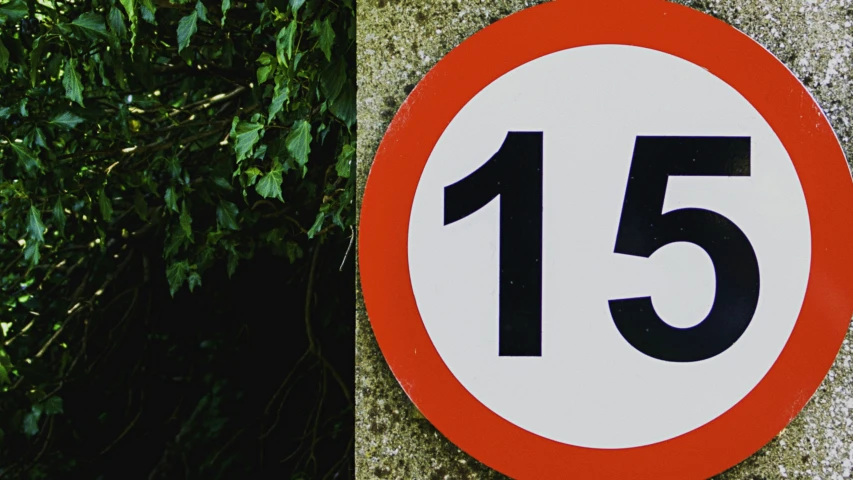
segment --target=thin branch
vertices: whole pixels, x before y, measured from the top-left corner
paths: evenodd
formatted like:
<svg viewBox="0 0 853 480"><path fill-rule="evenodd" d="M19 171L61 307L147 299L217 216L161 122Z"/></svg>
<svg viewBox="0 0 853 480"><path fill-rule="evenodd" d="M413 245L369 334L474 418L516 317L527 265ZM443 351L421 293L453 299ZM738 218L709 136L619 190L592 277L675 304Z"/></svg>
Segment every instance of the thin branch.
<svg viewBox="0 0 853 480"><path fill-rule="evenodd" d="M117 444L120 440L126 436L129 431L133 428L141 415L143 409L141 404L137 413L131 421L120 434L119 436L100 452L101 456L107 452ZM144 391L140 391L140 404L144 396Z"/></svg>
<svg viewBox="0 0 853 480"><path fill-rule="evenodd" d="M348 258L349 253L351 248L353 244L355 234L352 226L350 226L351 234L349 243L343 259L339 268L339 271L342 271L347 258Z"/></svg>
<svg viewBox="0 0 853 480"><path fill-rule="evenodd" d="M321 244L317 243L315 247L309 272L308 285L307 285L305 301L304 316L306 332L309 343L309 351L316 353L317 349L312 327L311 322L311 309L315 276L316 266L317 266Z"/></svg>

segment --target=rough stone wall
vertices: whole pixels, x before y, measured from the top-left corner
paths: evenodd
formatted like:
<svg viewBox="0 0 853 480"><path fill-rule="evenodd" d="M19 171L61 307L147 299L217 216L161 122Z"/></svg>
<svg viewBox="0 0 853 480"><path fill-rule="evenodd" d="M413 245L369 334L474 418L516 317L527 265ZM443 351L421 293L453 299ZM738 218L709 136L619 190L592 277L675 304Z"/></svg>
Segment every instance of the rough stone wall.
<svg viewBox="0 0 853 480"><path fill-rule="evenodd" d="M358 165L359 195L363 190L370 167L383 133L410 90L440 58L472 34L502 17L544 1L506 0L358 0ZM853 41L853 0L683 0L678 2L712 15L740 29L780 58L811 91L829 118L849 158L853 158L853 88L851 72ZM358 479L492 479L507 478L477 462L443 437L415 408L393 377L377 345L370 326L359 285L356 333L356 468ZM851 332L824 383L799 416L767 446L742 463L716 478L723 480L817 479L830 480L850 478L853 472L853 348Z"/></svg>

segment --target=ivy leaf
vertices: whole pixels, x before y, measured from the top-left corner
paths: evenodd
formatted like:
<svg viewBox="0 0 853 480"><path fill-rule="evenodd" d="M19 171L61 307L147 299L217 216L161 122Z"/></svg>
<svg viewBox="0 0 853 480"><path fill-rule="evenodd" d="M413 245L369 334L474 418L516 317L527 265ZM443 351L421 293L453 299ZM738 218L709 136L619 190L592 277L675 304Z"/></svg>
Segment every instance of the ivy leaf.
<svg viewBox="0 0 853 480"><path fill-rule="evenodd" d="M3 43L4 42L0 41L0 73L6 74L8 67L10 55L9 51Z"/></svg>
<svg viewBox="0 0 853 480"><path fill-rule="evenodd" d="M239 257L236 252L233 251L229 254L227 260L227 273L229 278L231 278L235 272L239 261Z"/></svg>
<svg viewBox="0 0 853 480"><path fill-rule="evenodd" d="M29 237L33 240L40 243L44 243L44 237L43 235L46 229L42 221L40 212L33 204L30 208L28 215L27 226Z"/></svg>
<svg viewBox="0 0 853 480"><path fill-rule="evenodd" d="M289 3L291 7L292 13L295 17L297 13L300 8L305 2L305 0L289 0Z"/></svg>
<svg viewBox="0 0 853 480"><path fill-rule="evenodd" d="M269 110L268 123L272 121L277 113L280 112L284 104L289 98L290 91L288 86L280 84L277 80Z"/></svg>
<svg viewBox="0 0 853 480"><path fill-rule="evenodd" d="M276 56L280 64L284 65L288 65L288 61L292 58L297 22L292 20L288 25L280 30L276 38Z"/></svg>
<svg viewBox="0 0 853 480"><path fill-rule="evenodd" d="M49 416L64 413L63 404L62 398L57 396L52 396L43 402L43 409L45 414Z"/></svg>
<svg viewBox="0 0 853 480"><path fill-rule="evenodd" d="M270 72L271 72L273 67L269 65L263 65L258 68L256 73L258 84L263 84L269 77Z"/></svg>
<svg viewBox="0 0 853 480"><path fill-rule="evenodd" d="M263 124L243 121L240 121L236 126L235 131L235 151L237 155L237 162L239 163L244 159L249 157L254 146L259 141L259 130L263 128Z"/></svg>
<svg viewBox="0 0 853 480"><path fill-rule="evenodd" d="M290 11L293 12L293 17L296 18L296 12L298 12L300 7L305 4L305 0L290 0Z"/></svg>
<svg viewBox="0 0 853 480"><path fill-rule="evenodd" d="M103 188L99 192L99 203L100 211L102 216L106 222L110 222L112 217L113 211L111 200L109 198L106 194Z"/></svg>
<svg viewBox="0 0 853 480"><path fill-rule="evenodd" d="M2 346L0 346L0 366L3 366L8 369L13 369L14 367L8 354ZM5 326L0 327L0 332L2 332L3 336L6 337L7 333ZM1 325L7 325L12 326L9 324L0 324Z"/></svg>
<svg viewBox="0 0 853 480"><path fill-rule="evenodd" d="M70 112L66 111L55 116L48 122L54 125L63 127L67 129L71 129L74 128L82 122L84 122L82 118Z"/></svg>
<svg viewBox="0 0 853 480"><path fill-rule="evenodd" d="M166 169L172 179L176 179L180 175L181 171L181 167L179 158L175 156L171 156L166 161Z"/></svg>
<svg viewBox="0 0 853 480"><path fill-rule="evenodd" d="M190 269L188 262L186 260L173 263L167 268L166 272L167 280L169 284L171 297L174 297L175 294L185 282Z"/></svg>
<svg viewBox="0 0 853 480"><path fill-rule="evenodd" d="M335 100L331 102L329 109L332 114L339 119L350 129L356 120L355 87L351 84L347 84L342 89L340 93Z"/></svg>
<svg viewBox="0 0 853 480"><path fill-rule="evenodd" d="M285 246L287 257L292 265L297 259L303 258L303 251L300 246L296 243L292 241L288 241Z"/></svg>
<svg viewBox="0 0 853 480"><path fill-rule="evenodd" d="M93 40L107 35L107 31L104 22L104 18L99 14L92 12L86 12L77 17L72 23L72 24L80 29L86 37Z"/></svg>
<svg viewBox="0 0 853 480"><path fill-rule="evenodd" d="M43 132L40 127L36 127L34 131L35 138L34 140L36 145L43 148L47 148L47 141Z"/></svg>
<svg viewBox="0 0 853 480"><path fill-rule="evenodd" d="M324 222L325 216L324 212L320 212L315 219L314 223L307 233L308 237L312 238L318 233L319 233L322 228Z"/></svg>
<svg viewBox="0 0 853 480"><path fill-rule="evenodd" d="M194 272L189 275L188 280L188 286L191 293L193 292L196 287L201 286L202 282L201 281L201 276L196 272Z"/></svg>
<svg viewBox="0 0 853 480"><path fill-rule="evenodd" d="M76 102L82 107L84 107L82 95L83 87L79 73L76 71L77 61L76 57L66 61L64 71L62 82L66 92L65 95L69 100Z"/></svg>
<svg viewBox="0 0 853 480"><path fill-rule="evenodd" d="M348 144L347 144L342 147L341 153L338 156L336 166L336 171L339 177L345 178L349 178L351 170L351 163L354 157L356 151L355 148Z"/></svg>
<svg viewBox="0 0 853 480"><path fill-rule="evenodd" d="M108 17L108 22L110 29L117 37L122 38L126 38L127 34L127 29L125 23L124 16L121 11L115 7L111 7Z"/></svg>
<svg viewBox="0 0 853 480"><path fill-rule="evenodd" d="M192 13L180 19L177 30L178 44L178 53L179 53L190 44L191 38L197 31L197 26L198 12L194 10Z"/></svg>
<svg viewBox="0 0 853 480"><path fill-rule="evenodd" d="M232 230L238 230L239 228L237 221L237 217L239 213L238 207L232 202L221 200L219 205L216 211L217 223L220 228Z"/></svg>
<svg viewBox="0 0 853 480"><path fill-rule="evenodd" d="M156 6L152 0L141 0L141 6L142 18L147 22L153 25L157 25L155 16L156 10Z"/></svg>
<svg viewBox="0 0 853 480"><path fill-rule="evenodd" d="M133 53L135 45L136 35L137 37L138 18L136 12L136 0L120 0L120 2L124 8L129 20L131 24L131 53Z"/></svg>
<svg viewBox="0 0 853 480"><path fill-rule="evenodd" d="M167 236L166 242L164 248L164 258L172 258L187 242L187 238L183 233L179 227L175 227Z"/></svg>
<svg viewBox="0 0 853 480"><path fill-rule="evenodd" d="M37 242L33 242L27 244L24 250L24 259L29 262L31 266L35 266L39 263L40 257L39 248L41 244Z"/></svg>
<svg viewBox="0 0 853 480"><path fill-rule="evenodd" d="M286 139L286 147L288 151L301 167L308 163L308 158L311 150L310 145L312 140L310 123L304 120L296 121Z"/></svg>
<svg viewBox="0 0 853 480"><path fill-rule="evenodd" d="M187 238L192 242L192 227L191 229L192 220L186 201L183 201L180 215L179 220L180 226L183 232Z"/></svg>
<svg viewBox="0 0 853 480"><path fill-rule="evenodd" d="M257 62L263 65L271 65L271 64L274 59L274 57L267 52L262 52L259 56L257 60Z"/></svg>
<svg viewBox="0 0 853 480"><path fill-rule="evenodd" d="M208 268L216 261L215 254L215 250L209 246L203 247L198 256L198 262L200 268ZM207 244L214 244L219 240L212 240L208 239Z"/></svg>
<svg viewBox="0 0 853 480"><path fill-rule="evenodd" d="M7 372L7 370L1 363L0 365L0 385L6 384L10 384L11 382ZM0 441L2 441L2 435L0 435Z"/></svg>
<svg viewBox="0 0 853 480"><path fill-rule="evenodd" d="M30 437L35 436L39 432L39 428L38 424L41 413L39 409L39 411L32 411L27 413L24 417L22 426L24 434Z"/></svg>
<svg viewBox="0 0 853 480"><path fill-rule="evenodd" d="M53 217L59 231L63 233L66 223L66 215L64 211L62 203L59 197L56 202L52 211Z"/></svg>
<svg viewBox="0 0 853 480"><path fill-rule="evenodd" d="M40 67L43 57L45 47L46 49L47 42L42 41L42 37L38 37L33 43L32 50L30 54L29 69L30 70L29 74L32 87L37 86L38 74L38 68Z"/></svg>
<svg viewBox="0 0 853 480"><path fill-rule="evenodd" d="M282 181L281 168L275 168L261 178L256 187L256 191L264 198L276 198L283 202L281 185Z"/></svg>
<svg viewBox="0 0 853 480"><path fill-rule="evenodd" d="M43 170L43 166L34 152L27 148L22 144L14 142L9 143L18 156L19 160L23 165L26 171L31 172L34 168L38 168L39 170Z"/></svg>
<svg viewBox="0 0 853 480"><path fill-rule="evenodd" d="M259 169L255 167L251 167L244 172L247 177L247 186L253 186L257 180L257 177L263 173Z"/></svg>
<svg viewBox="0 0 853 480"><path fill-rule="evenodd" d="M203 3L199 0L198 0L195 6L195 10L198 15L198 18L204 22L211 24L207 17L207 10Z"/></svg>
<svg viewBox="0 0 853 480"><path fill-rule="evenodd" d="M336 61L330 64L322 71L320 78L321 87L325 96L331 101L335 99L341 91L346 81L346 65L344 61Z"/></svg>
<svg viewBox="0 0 853 480"><path fill-rule="evenodd" d="M9 20L13 22L17 22L28 15L28 11L26 3L22 0L12 0L11 2L0 4L0 16L4 16Z"/></svg>
<svg viewBox="0 0 853 480"><path fill-rule="evenodd" d="M134 201L134 208L137 214L142 221L147 222L148 218L148 205L145 200L141 192L138 189L135 194Z"/></svg>
<svg viewBox="0 0 853 480"><path fill-rule="evenodd" d="M323 22L320 28L320 36L318 42L320 48L326 56L327 61L331 61L331 52L335 37L335 33L332 27L328 17Z"/></svg>
<svg viewBox="0 0 853 480"><path fill-rule="evenodd" d="M224 27L227 12L231 7L231 0L223 0L222 3L222 8L221 6L222 13L221 26Z"/></svg>
<svg viewBox="0 0 853 480"><path fill-rule="evenodd" d="M164 200L166 205L169 209L177 213L179 212L176 201L177 201L177 194L172 186L168 187L164 196Z"/></svg>

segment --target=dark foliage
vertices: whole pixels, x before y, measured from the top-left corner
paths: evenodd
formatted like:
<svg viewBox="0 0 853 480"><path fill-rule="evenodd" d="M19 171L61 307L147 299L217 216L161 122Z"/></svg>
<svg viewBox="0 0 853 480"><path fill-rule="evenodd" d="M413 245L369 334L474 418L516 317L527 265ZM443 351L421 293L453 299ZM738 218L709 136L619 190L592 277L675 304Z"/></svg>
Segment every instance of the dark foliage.
<svg viewBox="0 0 853 480"><path fill-rule="evenodd" d="M266 0L259 2L188 0L14 0L0 6L0 335L0 478L346 478L351 476L353 266L351 260L355 154L354 7L352 0Z"/></svg>

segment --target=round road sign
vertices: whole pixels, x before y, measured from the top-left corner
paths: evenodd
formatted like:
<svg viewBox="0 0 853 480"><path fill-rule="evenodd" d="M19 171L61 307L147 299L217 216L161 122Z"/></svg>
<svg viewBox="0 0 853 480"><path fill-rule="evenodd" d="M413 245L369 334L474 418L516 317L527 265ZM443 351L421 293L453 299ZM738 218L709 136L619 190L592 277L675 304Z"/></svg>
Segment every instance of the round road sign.
<svg viewBox="0 0 853 480"><path fill-rule="evenodd" d="M359 248L361 275L367 308L378 343L398 381L421 412L454 443L484 463L514 478L706 478L737 464L763 446L795 417L826 375L843 341L853 310L853 252L846 245L853 236L853 183L840 145L819 106L789 70L761 46L728 25L690 9L662 1L588 2L561 0L522 11L481 30L442 59L414 89L391 124L376 155L363 200Z"/></svg>

